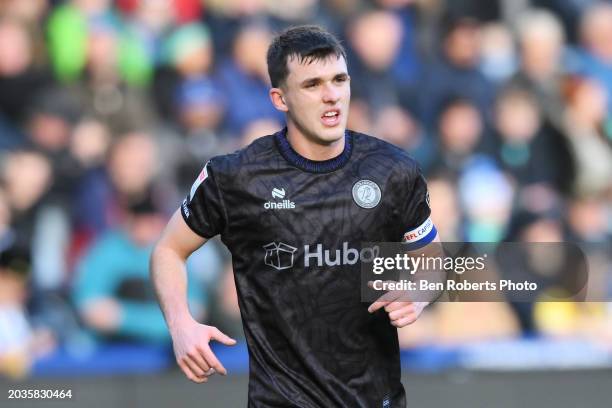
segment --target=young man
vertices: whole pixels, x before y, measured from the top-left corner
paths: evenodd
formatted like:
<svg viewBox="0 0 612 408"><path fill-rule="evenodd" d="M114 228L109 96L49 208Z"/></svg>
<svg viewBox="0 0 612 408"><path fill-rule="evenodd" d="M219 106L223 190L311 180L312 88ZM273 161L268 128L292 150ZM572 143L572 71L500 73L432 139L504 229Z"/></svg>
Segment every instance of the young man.
<svg viewBox="0 0 612 408"><path fill-rule="evenodd" d="M172 218L152 257L152 275L172 337L178 364L191 380L204 383L212 373L227 373L208 346L211 338L227 345L236 343L214 327L199 324L191 317L186 300L185 260L192 252L217 233L230 250L250 361L249 407L405 407L405 393L400 381L399 349L396 328L415 322L425 304L382 300L371 305L361 302L359 252L362 242L402 241L428 243L438 237L430 219L426 185L415 163L399 149L377 139L346 130L350 93L345 52L334 36L315 26L302 26L287 30L273 40L267 56L272 88L269 95L275 107L286 114L287 128L273 135L263 137L237 153L213 158L205 165L187 197Z"/></svg>

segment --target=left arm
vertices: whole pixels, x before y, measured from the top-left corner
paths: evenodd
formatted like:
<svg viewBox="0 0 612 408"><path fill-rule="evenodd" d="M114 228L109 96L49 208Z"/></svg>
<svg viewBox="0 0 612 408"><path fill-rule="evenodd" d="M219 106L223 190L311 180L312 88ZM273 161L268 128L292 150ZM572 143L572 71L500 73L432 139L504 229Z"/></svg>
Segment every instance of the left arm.
<svg viewBox="0 0 612 408"><path fill-rule="evenodd" d="M408 255L412 257L422 257L430 258L443 256L442 246L436 229L431 218L428 189L424 178L415 162L411 161L401 167L401 171L395 173L396 180L394 193L403 198L398 208L400 216L399 222L406 227L402 241L407 246L406 250ZM383 307L388 314L392 325L401 328L416 321L425 307L431 302L437 299L440 293L427 291L424 299L407 299L407 292L398 290L386 293L368 307L368 311L372 314Z"/></svg>
<svg viewBox="0 0 612 408"><path fill-rule="evenodd" d="M391 324L397 328L401 328L413 323L416 321L426 306L435 300L439 296L432 296L431 300L412 301L406 300L406 291L393 291L387 293L369 306L368 312L373 313L382 308L388 313ZM408 256L419 256L423 254L427 257L438 257L442 256L442 246L437 233L433 241L420 249L408 252Z"/></svg>

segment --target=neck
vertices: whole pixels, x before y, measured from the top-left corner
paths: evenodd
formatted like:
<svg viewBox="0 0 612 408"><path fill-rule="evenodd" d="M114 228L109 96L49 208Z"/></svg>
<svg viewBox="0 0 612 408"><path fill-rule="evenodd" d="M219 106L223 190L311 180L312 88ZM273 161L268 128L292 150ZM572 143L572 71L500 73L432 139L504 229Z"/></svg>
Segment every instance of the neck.
<svg viewBox="0 0 612 408"><path fill-rule="evenodd" d="M318 141L313 137L304 133L293 121L289 120L287 124L287 139L294 150L303 157L315 161L322 161L332 159L338 156L343 152L345 145L345 140L344 136L332 142L324 142Z"/></svg>

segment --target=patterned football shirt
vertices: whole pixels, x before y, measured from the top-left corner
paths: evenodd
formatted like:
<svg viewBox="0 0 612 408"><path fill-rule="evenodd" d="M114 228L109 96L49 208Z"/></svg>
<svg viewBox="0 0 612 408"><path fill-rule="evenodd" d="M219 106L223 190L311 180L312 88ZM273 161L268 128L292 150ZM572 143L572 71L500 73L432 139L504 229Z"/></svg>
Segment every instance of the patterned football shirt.
<svg viewBox="0 0 612 408"><path fill-rule="evenodd" d="M431 242L437 233L431 222L426 184L416 163L399 148L373 137L346 130L344 152L329 161L310 161L294 151L287 140L285 129L275 134L262 137L238 152L213 158L206 164L181 207L183 218L192 230L206 239L219 234L232 255L234 275L249 354L250 373L249 390L249 407L351 407L405 407L405 393L400 380L400 365L397 329L391 325L384 308L370 315L367 310L369 304L361 302L360 263L363 242Z"/></svg>

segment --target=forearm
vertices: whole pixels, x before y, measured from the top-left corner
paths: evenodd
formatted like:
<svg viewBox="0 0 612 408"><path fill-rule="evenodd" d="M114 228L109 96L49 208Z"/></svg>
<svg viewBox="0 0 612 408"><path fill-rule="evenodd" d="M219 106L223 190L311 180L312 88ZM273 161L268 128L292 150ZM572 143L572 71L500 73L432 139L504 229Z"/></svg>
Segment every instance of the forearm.
<svg viewBox="0 0 612 408"><path fill-rule="evenodd" d="M118 331L119 333L154 342L162 342L168 340L168 331L158 307L154 304L130 301L121 301L121 317Z"/></svg>
<svg viewBox="0 0 612 408"><path fill-rule="evenodd" d="M413 281L423 280L431 284L436 283L444 283L447 278L447 272L441 267L444 259L444 251L438 235L434 241L419 249L408 252L409 256L416 258L421 258L425 263L421 265L418 269L411 272ZM443 291L436 289L431 289L419 291L419 300L424 301L430 304L438 300L443 293Z"/></svg>
<svg viewBox="0 0 612 408"><path fill-rule="evenodd" d="M160 306L167 324L171 332L183 321L192 319L188 306L187 293L187 274L185 264L185 259L171 249L158 245L153 252L151 259L151 277Z"/></svg>

